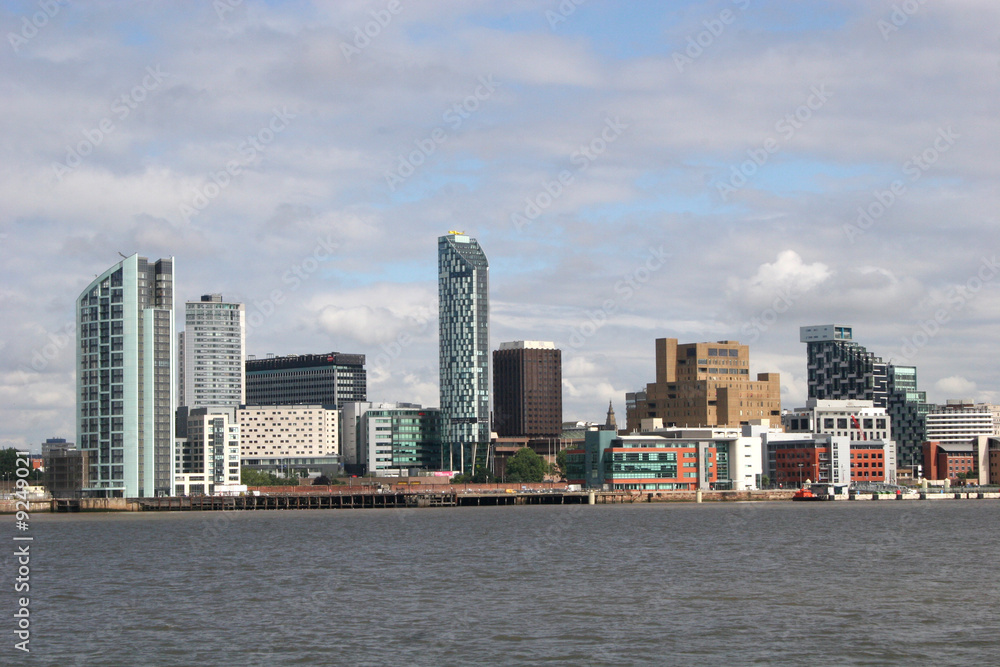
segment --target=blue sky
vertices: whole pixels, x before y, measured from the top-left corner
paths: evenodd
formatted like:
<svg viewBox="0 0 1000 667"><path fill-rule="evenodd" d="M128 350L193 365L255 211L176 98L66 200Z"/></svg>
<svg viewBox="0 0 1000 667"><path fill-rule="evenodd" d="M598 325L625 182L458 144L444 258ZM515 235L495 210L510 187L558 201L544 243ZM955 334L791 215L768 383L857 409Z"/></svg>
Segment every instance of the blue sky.
<svg viewBox="0 0 1000 667"><path fill-rule="evenodd" d="M942 307L948 320L911 359L932 399L1000 400L992 338L1000 296L993 277L956 307L954 295L991 262L997 247L997 162L1000 7L986 0L922 3L910 14L893 16L895 2L583 2L557 22L560 0L404 2L389 16L387 1L244 2L227 5L194 2L66 3L36 26L36 2L5 3L0 9L0 171L0 313L0 405L3 443L35 447L47 436L74 437L73 301L90 278L115 262L119 252L176 257L180 302L213 291L254 304L281 289L286 301L250 337L251 355L343 351L376 355L401 335L413 340L389 367L370 378L371 398L437 404L437 328L422 325L436 310L436 238L454 228L478 237L491 261L492 344L521 339L552 340L564 350L565 419L603 420L609 399L623 413L624 395L652 380L654 339L675 336L685 342L739 338L751 344L752 372L780 372L785 407L805 402L805 358L797 327L832 322L854 325L856 339L886 358L895 357ZM283 277L323 243L337 245L332 256L293 288ZM640 270L653 250L670 257L625 299L614 287ZM865 229L856 229L857 209L872 207L897 178L906 186ZM608 298L617 299L615 312L579 345L572 344ZM433 146L392 190L386 178L422 146ZM723 199L718 188L742 169L753 171ZM915 154L933 158L915 177L905 167ZM774 143L763 165L745 166L770 140ZM529 225L511 221L537 205ZM772 313L781 297L793 305ZM184 213L201 196L204 207Z"/></svg>

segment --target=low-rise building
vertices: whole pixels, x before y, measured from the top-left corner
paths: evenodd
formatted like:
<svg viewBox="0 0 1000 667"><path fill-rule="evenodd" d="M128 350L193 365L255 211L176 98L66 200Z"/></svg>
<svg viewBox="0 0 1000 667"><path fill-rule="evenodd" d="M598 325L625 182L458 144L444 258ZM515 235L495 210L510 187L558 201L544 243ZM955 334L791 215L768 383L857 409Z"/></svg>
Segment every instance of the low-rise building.
<svg viewBox="0 0 1000 667"><path fill-rule="evenodd" d="M957 480L959 475L967 475L972 472L978 480L979 466L977 452L977 447L970 441L964 444L948 444L935 441L924 442L924 476L931 480L942 480L946 479Z"/></svg>
<svg viewBox="0 0 1000 667"><path fill-rule="evenodd" d="M342 466L339 435L340 411L332 406L316 405L243 405L236 411L241 436L240 449L243 466L277 474L309 473L338 474Z"/></svg>
<svg viewBox="0 0 1000 667"><path fill-rule="evenodd" d="M226 495L247 490L240 482L240 429L235 420L234 409L196 408L187 412L185 437L177 439L175 449L175 495Z"/></svg>

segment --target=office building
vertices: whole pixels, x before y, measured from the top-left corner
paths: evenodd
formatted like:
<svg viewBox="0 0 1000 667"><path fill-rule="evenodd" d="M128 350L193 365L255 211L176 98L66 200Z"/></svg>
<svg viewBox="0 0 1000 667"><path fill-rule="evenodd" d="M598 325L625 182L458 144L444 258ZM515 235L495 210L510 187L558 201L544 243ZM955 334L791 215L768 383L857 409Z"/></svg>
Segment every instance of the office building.
<svg viewBox="0 0 1000 667"><path fill-rule="evenodd" d="M562 400L561 351L551 342L529 341L502 342L498 350L493 352L493 430L500 437L560 437L562 429Z"/></svg>
<svg viewBox="0 0 1000 667"><path fill-rule="evenodd" d="M756 380L751 380L749 374L749 348L736 341L722 341L715 343L695 343L679 345L676 338L656 339L656 380L643 391L626 394L627 426L629 433L641 430L644 419L660 419L665 426L695 427L716 426L737 426L758 419L768 419L777 422L780 417L780 381L778 373L759 373Z"/></svg>
<svg viewBox="0 0 1000 667"><path fill-rule="evenodd" d="M78 339L77 352L77 446L88 454L89 478L82 495L96 497L147 497L170 494L174 487L174 412L176 405L177 341L173 309L174 265L173 258L150 262L144 257L132 254L95 278L82 292L76 305Z"/></svg>
<svg viewBox="0 0 1000 667"><path fill-rule="evenodd" d="M177 439L175 462L175 480L174 495L228 495L247 490L240 483L240 437L239 426L235 420L235 409L228 410L203 408L196 408L187 413L186 428L186 437Z"/></svg>
<svg viewBox="0 0 1000 667"><path fill-rule="evenodd" d="M892 424L885 408L874 407L873 402L869 400L832 400L809 398L806 407L789 411L782 415L782 423L787 432L810 433L818 433L849 437L854 440L893 440Z"/></svg>
<svg viewBox="0 0 1000 667"><path fill-rule="evenodd" d="M42 456L44 471L44 485L50 494L55 498L79 498L82 494L82 490L89 485L89 456L88 452L77 449L74 443L68 442L64 439L51 438L42 443Z"/></svg>
<svg viewBox="0 0 1000 667"><path fill-rule="evenodd" d="M490 398L489 365L490 358L489 331L488 260L477 240L458 231L438 238L439 302L439 357L440 407L442 423L442 439L451 469L472 473L476 464L487 464L489 456L490 430L489 412Z"/></svg>
<svg viewBox="0 0 1000 667"><path fill-rule="evenodd" d="M199 301L187 302L185 306L185 329L180 335L180 359L179 405L191 408L235 408L246 402L244 375L245 337L245 308L243 303L224 302L219 294L203 295Z"/></svg>
<svg viewBox="0 0 1000 667"><path fill-rule="evenodd" d="M946 406L932 406L926 416L926 440L936 442L942 445L967 445L979 436L996 436L993 413L990 406L985 404L975 404L972 400L947 400Z"/></svg>
<svg viewBox="0 0 1000 667"><path fill-rule="evenodd" d="M321 405L339 407L348 402L366 401L367 385L365 366L365 355L332 352L327 354L291 355L280 357L269 356L263 360L249 356L246 362L246 403L253 405Z"/></svg>
<svg viewBox="0 0 1000 667"><path fill-rule="evenodd" d="M313 405L244 405L237 410L240 440L241 466L282 475L319 472L329 476L338 474L342 464L340 451L339 428L340 411L333 406Z"/></svg>
<svg viewBox="0 0 1000 667"><path fill-rule="evenodd" d="M403 403L366 403L349 403L343 407L341 427L345 468L352 474L374 474L378 476L407 476L411 470L447 470L448 463L442 455L440 421L440 411L435 408L424 408L417 404Z"/></svg>

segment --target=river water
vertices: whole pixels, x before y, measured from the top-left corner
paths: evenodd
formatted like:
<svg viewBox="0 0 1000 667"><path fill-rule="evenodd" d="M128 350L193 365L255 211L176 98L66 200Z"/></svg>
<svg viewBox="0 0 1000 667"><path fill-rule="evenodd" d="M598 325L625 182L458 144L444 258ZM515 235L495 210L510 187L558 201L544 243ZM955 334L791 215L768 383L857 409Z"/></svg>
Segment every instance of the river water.
<svg viewBox="0 0 1000 667"><path fill-rule="evenodd" d="M11 615L0 654L28 665L494 665L993 664L1000 653L1000 501L857 501L830 503L733 503L510 507L31 516L31 656L14 651ZM3 568L12 583L17 565L5 554Z"/></svg>

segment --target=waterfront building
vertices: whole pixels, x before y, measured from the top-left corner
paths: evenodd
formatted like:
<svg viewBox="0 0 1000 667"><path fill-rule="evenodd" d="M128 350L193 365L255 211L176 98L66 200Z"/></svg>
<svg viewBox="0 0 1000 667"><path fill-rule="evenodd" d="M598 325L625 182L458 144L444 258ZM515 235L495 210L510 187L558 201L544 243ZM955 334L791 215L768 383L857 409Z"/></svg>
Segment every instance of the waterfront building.
<svg viewBox="0 0 1000 667"><path fill-rule="evenodd" d="M499 437L560 437L562 429L562 391L561 352L552 342L534 341L502 342L499 349L493 352L493 429Z"/></svg>
<svg viewBox="0 0 1000 667"><path fill-rule="evenodd" d="M887 407L892 427L893 438L897 444L897 453L900 469L907 469L911 477L916 477L922 460L922 443L927 440L926 427L926 416L932 406L927 403L926 392L918 390L916 367L895 365L890 363L888 367L888 396Z"/></svg>
<svg viewBox="0 0 1000 667"><path fill-rule="evenodd" d="M584 449L569 450L567 454L568 482L612 490L639 490L646 491L710 489L717 480L720 466L717 451L712 441L703 439L673 439L651 434L621 436L608 430L590 430L585 433Z"/></svg>
<svg viewBox="0 0 1000 667"><path fill-rule="evenodd" d="M990 405L976 404L970 400L949 400L944 406L932 405L926 416L926 440L935 441L942 445L957 444L967 444L979 436L990 436L997 435L994 424L994 415Z"/></svg>
<svg viewBox="0 0 1000 667"><path fill-rule="evenodd" d="M755 382L749 378L749 347L736 341L720 341L716 343L695 343L679 345L676 338L656 339L656 381L647 385L646 390L626 394L627 430L633 432L639 431L643 419L660 419L664 425L687 427L720 426L736 426L757 419L772 419L777 421L781 414L779 373L759 373Z"/></svg>
<svg viewBox="0 0 1000 667"><path fill-rule="evenodd" d="M852 399L871 400L875 407L886 408L888 397L888 368L882 359L854 341L852 327L841 325L800 326L800 341L807 344L808 398L822 399Z"/></svg>
<svg viewBox="0 0 1000 667"><path fill-rule="evenodd" d="M82 494L82 490L89 486L89 453L76 448L75 444L62 439L49 438L42 445L42 456L44 471L44 485L50 494L55 498L79 498Z"/></svg>
<svg viewBox="0 0 1000 667"><path fill-rule="evenodd" d="M174 487L174 413L176 405L177 342L173 307L174 259L149 260L132 254L98 276L85 288L76 302L77 332L77 445L88 454L89 475L82 495L94 497L147 497L170 494Z"/></svg>
<svg viewBox="0 0 1000 667"><path fill-rule="evenodd" d="M237 421L239 426L241 465L255 469L285 475L297 472L319 472L331 475L338 474L342 465L339 443L339 410L333 406L311 405L244 405L237 410Z"/></svg>
<svg viewBox="0 0 1000 667"><path fill-rule="evenodd" d="M923 444L924 478L932 480L942 480L949 479L956 482L959 474L966 475L971 473L978 477L978 470L977 449L971 441L964 443L942 443L935 441L928 441Z"/></svg>
<svg viewBox="0 0 1000 667"><path fill-rule="evenodd" d="M240 482L240 460L241 454L240 429L235 417L235 409L207 408L195 408L186 413L185 437L177 439L175 463L175 480L174 495L228 495L247 490Z"/></svg>
<svg viewBox="0 0 1000 667"><path fill-rule="evenodd" d="M817 434L786 434L798 436L799 440L791 438L771 441L768 445L769 476L779 486L798 486L808 481L835 484L857 482L896 483L895 444L892 440L853 440L847 435Z"/></svg>
<svg viewBox="0 0 1000 667"><path fill-rule="evenodd" d="M439 316L439 368L442 441L450 470L473 473L477 464L487 464L489 458L490 428L489 414L490 398L489 365L489 299L488 260L477 240L458 231L438 238Z"/></svg>
<svg viewBox="0 0 1000 667"><path fill-rule="evenodd" d="M347 403L367 400L367 383L365 366L365 355L332 352L324 354L289 355L280 357L269 355L264 359L257 359L250 355L246 362L246 403L252 405L322 405L339 407Z"/></svg>
<svg viewBox="0 0 1000 667"><path fill-rule="evenodd" d="M821 433L840 436L846 436L858 440L893 440L892 424L885 408L875 407L872 400L841 400L808 398L806 407L784 412L781 421L787 432L808 433Z"/></svg>
<svg viewBox="0 0 1000 667"><path fill-rule="evenodd" d="M440 412L437 408L423 408L420 404L356 402L347 404L342 409L341 428L345 468L351 473L359 475L373 473L379 476L407 476L411 470L443 470L448 465L442 454Z"/></svg>
<svg viewBox="0 0 1000 667"><path fill-rule="evenodd" d="M235 408L246 402L244 358L246 332L244 303L224 302L220 294L210 294L185 304L185 330L180 334L179 405L191 408Z"/></svg>

